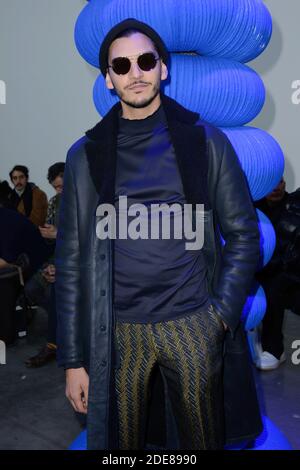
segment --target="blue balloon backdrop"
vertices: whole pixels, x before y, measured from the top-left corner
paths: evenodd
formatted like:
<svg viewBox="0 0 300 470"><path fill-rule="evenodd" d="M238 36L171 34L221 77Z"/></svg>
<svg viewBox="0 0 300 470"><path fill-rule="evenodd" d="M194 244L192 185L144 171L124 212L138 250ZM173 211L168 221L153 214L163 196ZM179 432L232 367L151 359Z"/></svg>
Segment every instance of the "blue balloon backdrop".
<svg viewBox="0 0 300 470"><path fill-rule="evenodd" d="M164 40L169 51L176 52L195 51L202 55L227 58L242 62L250 61L262 53L267 46L272 32L272 22L271 15L262 0L162 0L155 2L151 0L91 0L85 7L79 16L75 30L75 42L80 53L91 65L98 66L98 50L104 36L112 26L126 18L133 17L149 24L159 33Z"/></svg>
<svg viewBox="0 0 300 470"><path fill-rule="evenodd" d="M242 321L244 322L244 326L245 330L250 330L256 328L261 322L265 314L267 304L265 294L261 285L255 284L252 289L248 297L243 309L242 316Z"/></svg>
<svg viewBox="0 0 300 470"><path fill-rule="evenodd" d="M222 130L227 136L231 142L237 154L248 181L249 187L253 200L258 200L262 198L272 191L278 184L284 172L284 156L280 146L274 138L264 130L248 126L239 128L222 128Z"/></svg>
<svg viewBox="0 0 300 470"><path fill-rule="evenodd" d="M276 243L276 236L274 228L271 222L267 216L263 212L258 209L256 209L257 214L259 223L260 237L261 258L259 267L261 268L267 264L270 260L274 252Z"/></svg>

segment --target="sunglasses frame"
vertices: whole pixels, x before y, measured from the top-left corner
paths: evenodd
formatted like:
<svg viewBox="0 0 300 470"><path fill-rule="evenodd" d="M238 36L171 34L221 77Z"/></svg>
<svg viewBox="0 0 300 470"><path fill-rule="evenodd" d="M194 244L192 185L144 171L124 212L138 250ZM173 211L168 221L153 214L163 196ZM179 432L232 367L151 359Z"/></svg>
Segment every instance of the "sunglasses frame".
<svg viewBox="0 0 300 470"><path fill-rule="evenodd" d="M131 68L133 63L132 58L136 58L134 62L136 62L141 70L145 72L153 70L156 66L158 60L159 62L160 58L161 57L155 57L155 53L152 51L147 51L149 52L144 52L137 55L131 56L123 56L117 57L112 60L112 65L108 65L108 68L112 68L113 71L118 75L124 75L128 74ZM140 66L138 61L141 57L145 55L149 55L149 54L153 55L153 56L155 60L155 65L151 68L149 70L145 70ZM114 61L119 59L128 59L130 66L127 72L123 73L119 73L114 70Z"/></svg>

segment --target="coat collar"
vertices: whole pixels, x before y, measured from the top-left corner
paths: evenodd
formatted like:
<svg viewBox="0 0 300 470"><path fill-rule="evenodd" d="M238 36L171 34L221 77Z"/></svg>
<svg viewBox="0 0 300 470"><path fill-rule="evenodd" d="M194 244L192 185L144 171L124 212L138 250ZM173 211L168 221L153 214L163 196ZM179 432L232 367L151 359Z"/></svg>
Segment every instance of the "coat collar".
<svg viewBox="0 0 300 470"><path fill-rule="evenodd" d="M174 149L187 203L197 204L204 203L206 208L209 206L207 184L208 165L205 130L202 125L196 124L199 119L198 114L186 109L174 100L162 94L161 99L167 121L171 139ZM115 179L117 159L117 142L119 113L122 104L118 102L97 125L86 133L88 140L85 145L91 178L99 195L99 204L104 203L114 204L115 190Z"/></svg>

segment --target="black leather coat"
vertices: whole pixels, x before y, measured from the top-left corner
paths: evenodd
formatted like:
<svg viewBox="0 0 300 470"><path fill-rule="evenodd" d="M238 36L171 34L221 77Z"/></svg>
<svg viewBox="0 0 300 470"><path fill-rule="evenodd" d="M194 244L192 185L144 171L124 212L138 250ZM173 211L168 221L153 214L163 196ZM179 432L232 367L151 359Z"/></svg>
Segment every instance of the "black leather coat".
<svg viewBox="0 0 300 470"><path fill-rule="evenodd" d="M67 157L56 249L56 290L58 321L58 364L65 367L85 366L90 376L88 424L88 449L106 449L117 448L117 426L113 371L118 362L114 344L114 323L112 303L113 287L113 240L99 240L96 235L96 208L101 203L114 203L114 190L119 103L90 131L70 149ZM209 292L216 311L230 328L225 336L224 359L224 395L227 442L254 437L260 433L262 427L248 355L247 345L240 322L240 315L250 287L259 257L259 234L256 216L240 164L230 143L222 132L199 119L198 115L185 109L173 100L162 95L162 101L186 197L187 203L205 203L204 253L208 269ZM226 241L225 248L221 246L219 232Z"/></svg>

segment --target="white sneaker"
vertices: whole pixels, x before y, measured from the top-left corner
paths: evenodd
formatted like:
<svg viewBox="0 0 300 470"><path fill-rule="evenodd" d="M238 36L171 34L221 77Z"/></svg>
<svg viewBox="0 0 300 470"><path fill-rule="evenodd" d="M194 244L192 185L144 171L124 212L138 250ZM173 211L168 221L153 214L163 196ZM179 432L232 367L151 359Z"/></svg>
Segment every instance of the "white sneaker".
<svg viewBox="0 0 300 470"><path fill-rule="evenodd" d="M284 351L278 360L274 355L273 355L267 351L263 351L258 357L256 361L256 367L261 370L273 370L278 368L286 359L286 357Z"/></svg>

